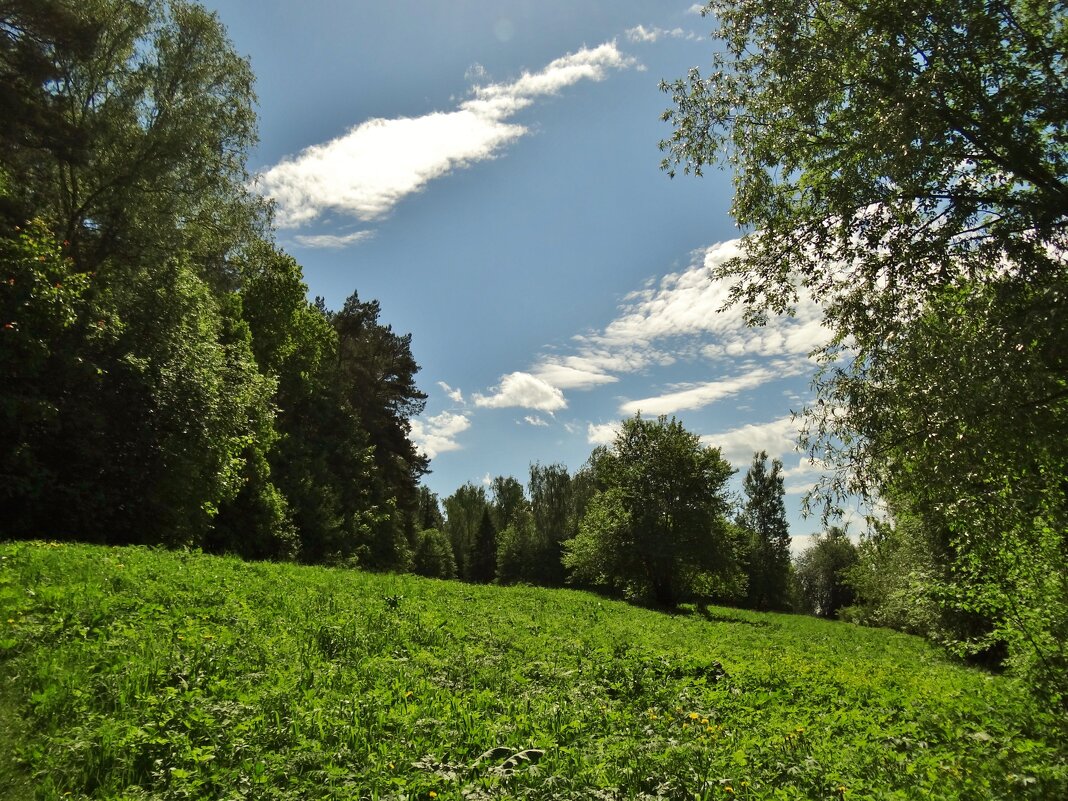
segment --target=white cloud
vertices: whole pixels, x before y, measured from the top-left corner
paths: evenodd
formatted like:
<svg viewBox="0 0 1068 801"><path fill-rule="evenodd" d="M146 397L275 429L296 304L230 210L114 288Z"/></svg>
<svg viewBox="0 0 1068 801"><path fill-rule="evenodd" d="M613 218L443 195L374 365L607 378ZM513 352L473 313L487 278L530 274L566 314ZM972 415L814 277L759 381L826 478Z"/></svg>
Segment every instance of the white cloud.
<svg viewBox="0 0 1068 801"><path fill-rule="evenodd" d="M669 30L657 27L645 28L642 24L624 31L628 40L635 43L653 43L664 37L673 38L694 38L693 35L688 33L681 28L677 27Z"/></svg>
<svg viewBox="0 0 1068 801"><path fill-rule="evenodd" d="M319 248L339 249L365 240L374 236L374 231L368 230L364 230L342 235L332 235L328 234L318 235L297 235L293 238L298 244L306 247Z"/></svg>
<svg viewBox="0 0 1068 801"><path fill-rule="evenodd" d="M602 81L610 71L633 67L637 61L621 53L613 42L558 58L536 73L527 72L512 82L473 87L472 96L452 111L434 112L420 117L366 120L336 139L310 147L262 172L256 179L257 190L277 201L277 222L280 227L295 227L310 222L326 212L340 212L367 221L383 218L406 196L421 191L430 181L474 163L496 156L503 148L529 132L525 126L507 121L539 98L548 96L583 80Z"/></svg>
<svg viewBox="0 0 1068 801"><path fill-rule="evenodd" d="M603 372L600 366L595 366L580 357L570 356L559 362L551 363L544 363L537 368L535 373L539 378L560 389L585 389L604 384L618 382L618 378Z"/></svg>
<svg viewBox="0 0 1068 801"><path fill-rule="evenodd" d="M702 13L706 7L704 4L695 3L690 6L687 10L687 14L698 15L702 15Z"/></svg>
<svg viewBox="0 0 1068 801"><path fill-rule="evenodd" d="M789 416L761 424L750 424L719 433L701 436L702 444L720 448L723 456L736 468L743 468L749 465L755 452L766 451L771 458L778 458L786 462L788 454L793 454L798 434L797 423ZM797 475L798 471L784 470L784 474Z"/></svg>
<svg viewBox="0 0 1068 801"><path fill-rule="evenodd" d="M743 375L698 384L657 396L626 402L620 405L620 413L629 416L638 413L655 416L672 414L679 411L697 409L745 390L759 386L774 377L770 370L758 369Z"/></svg>
<svg viewBox="0 0 1068 801"><path fill-rule="evenodd" d="M742 357L777 357L794 362L797 371L812 369L806 355L827 342L831 333L823 326L821 308L806 294L799 299L794 316L771 317L765 327L751 328L745 324L743 309L736 305L728 306L730 283L712 277L712 271L729 259L741 255L740 240L730 240L699 251L689 269L667 275L643 289L628 295L616 318L601 330L573 338L574 353L542 356L531 372L560 389L586 389L616 381L619 374L639 372L653 366L664 366L681 359L705 358L714 361L729 361ZM676 393L675 402L696 403L704 395L725 391L727 386L714 391L706 385L702 392L687 387L687 394ZM676 409L697 407L676 405ZM654 414L650 406L642 409ZM766 381L776 376L765 375Z"/></svg>
<svg viewBox="0 0 1068 801"><path fill-rule="evenodd" d="M589 444L598 445L608 445L615 441L617 435L621 427L621 423L617 422L602 424L597 424L589 423L587 430L587 440Z"/></svg>
<svg viewBox="0 0 1068 801"><path fill-rule="evenodd" d="M485 396L476 393L473 397L476 406L493 408L518 407L550 412L565 408L567 403L560 389L531 374L523 372L515 372L501 377L500 385L493 390L493 394Z"/></svg>
<svg viewBox="0 0 1068 801"><path fill-rule="evenodd" d="M460 449L461 445L456 441L455 437L470 427L470 422L466 415L449 412L444 412L438 415L424 419L412 419L411 424L411 434L412 440L421 452L431 460L439 454Z"/></svg>
<svg viewBox="0 0 1068 801"><path fill-rule="evenodd" d="M462 391L457 388L453 388L444 381L437 381L438 384L449 398L455 403L461 405L465 403Z"/></svg>
<svg viewBox="0 0 1068 801"><path fill-rule="evenodd" d="M535 415L529 415L524 417L524 421L531 426L540 427L546 427L550 424L542 418Z"/></svg>
<svg viewBox="0 0 1068 801"><path fill-rule="evenodd" d="M464 75L465 80L472 81L484 79L487 75L487 71L483 65L477 62L475 62L468 67Z"/></svg>
<svg viewBox="0 0 1068 801"><path fill-rule="evenodd" d="M620 406L620 412L628 416L639 412L650 415L668 415L679 411L698 409L720 400L760 386L765 383L802 372L806 368L799 364L782 361L767 367L754 368L743 374L712 381L695 384L657 396L626 402Z"/></svg>

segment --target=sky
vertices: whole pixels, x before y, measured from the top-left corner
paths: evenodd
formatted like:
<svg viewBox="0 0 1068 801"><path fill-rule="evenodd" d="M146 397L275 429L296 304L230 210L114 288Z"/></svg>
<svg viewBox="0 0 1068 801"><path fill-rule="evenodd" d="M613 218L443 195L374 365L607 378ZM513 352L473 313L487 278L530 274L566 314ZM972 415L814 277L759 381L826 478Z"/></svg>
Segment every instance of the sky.
<svg viewBox="0 0 1068 801"><path fill-rule="evenodd" d="M711 62L713 24L688 3L551 0L393 0L387 3L353 0L206 0L256 74L261 140L248 161L258 191L276 200L277 239L302 265L310 293L338 309L350 294L381 301L382 321L411 336L427 410L413 422L413 438L432 461L424 483L443 499L461 485L507 474L525 482L532 461L579 469L596 445L608 443L624 417L673 415L738 467L734 491L757 449L784 461L787 508L797 549L822 526L817 518L802 519L800 499L818 475L794 446L796 427L790 416L808 401L815 364L807 355L827 338L816 306L802 301L794 318L775 319L764 329L746 329L739 308L723 309L727 287L710 279L709 268L737 253L740 232L729 215L733 183L725 171L670 178L660 167L659 142L672 132L660 116L671 101L658 85Z"/></svg>

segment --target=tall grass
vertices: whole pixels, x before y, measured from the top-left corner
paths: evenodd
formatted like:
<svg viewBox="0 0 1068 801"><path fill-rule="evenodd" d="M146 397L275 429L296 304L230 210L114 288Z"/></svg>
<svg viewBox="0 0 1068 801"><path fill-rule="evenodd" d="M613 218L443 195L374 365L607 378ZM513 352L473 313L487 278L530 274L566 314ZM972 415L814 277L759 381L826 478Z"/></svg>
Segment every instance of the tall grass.
<svg viewBox="0 0 1068 801"><path fill-rule="evenodd" d="M961 667L916 637L805 618L725 610L670 616L571 591L474 586L409 577L239 561L185 553L20 543L0 545L0 735L9 762L0 761L0 796L51 799L239 799L738 798L915 799L1068 798L1068 755L1055 718L1032 706L1014 680Z"/></svg>

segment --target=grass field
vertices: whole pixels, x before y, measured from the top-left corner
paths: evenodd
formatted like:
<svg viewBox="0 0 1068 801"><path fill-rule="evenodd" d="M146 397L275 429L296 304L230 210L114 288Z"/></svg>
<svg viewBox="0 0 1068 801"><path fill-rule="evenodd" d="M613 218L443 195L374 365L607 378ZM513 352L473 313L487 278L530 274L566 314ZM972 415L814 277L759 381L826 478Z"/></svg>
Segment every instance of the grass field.
<svg viewBox="0 0 1068 801"><path fill-rule="evenodd" d="M918 638L802 617L712 609L709 614L664 615L572 591L474 586L399 576L259 563L164 551L9 543L0 548L0 799L81 799L442 799L534 798L633 799L1068 799L1068 756L1055 719L1031 707L1023 688L1010 679L959 666Z"/></svg>

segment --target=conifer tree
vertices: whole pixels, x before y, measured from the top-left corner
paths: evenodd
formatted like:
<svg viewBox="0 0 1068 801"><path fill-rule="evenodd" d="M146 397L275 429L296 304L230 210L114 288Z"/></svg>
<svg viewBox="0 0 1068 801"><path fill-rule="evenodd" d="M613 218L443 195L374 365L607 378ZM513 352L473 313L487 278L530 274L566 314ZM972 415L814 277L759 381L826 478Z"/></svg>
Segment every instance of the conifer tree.
<svg viewBox="0 0 1068 801"><path fill-rule="evenodd" d="M747 602L751 607L759 609L781 609L788 605L790 557L790 537L785 512L783 479L781 474L782 462L777 459L773 460L771 470L767 466L768 456L765 450L755 454L752 464L745 476L743 487L746 500L738 521L750 534Z"/></svg>

